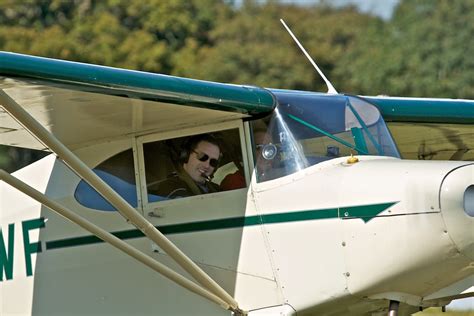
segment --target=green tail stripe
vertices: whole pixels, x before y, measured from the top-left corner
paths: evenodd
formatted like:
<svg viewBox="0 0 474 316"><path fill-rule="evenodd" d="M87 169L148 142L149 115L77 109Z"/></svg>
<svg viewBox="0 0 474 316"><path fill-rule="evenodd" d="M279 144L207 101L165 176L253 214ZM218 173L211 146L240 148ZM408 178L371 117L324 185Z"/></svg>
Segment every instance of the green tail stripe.
<svg viewBox="0 0 474 316"><path fill-rule="evenodd" d="M388 208L397 203L397 202L386 203L358 206L336 208L317 210L309 210L280 213L243 217L237 217L213 220L176 224L160 226L155 226L159 231L166 235L173 234L235 228L265 224L274 224L300 221L343 218L342 219L360 218L366 223ZM96 236L82 236L46 242L46 249L53 249L85 245L104 242ZM143 233L137 229L114 232L111 234L123 240L128 239L144 237Z"/></svg>

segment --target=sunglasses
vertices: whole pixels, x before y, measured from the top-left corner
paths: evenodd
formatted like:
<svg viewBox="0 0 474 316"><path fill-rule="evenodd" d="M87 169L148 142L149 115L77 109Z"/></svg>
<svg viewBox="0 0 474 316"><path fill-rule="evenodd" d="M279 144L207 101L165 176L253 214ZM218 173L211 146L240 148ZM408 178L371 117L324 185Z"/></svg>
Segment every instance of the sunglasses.
<svg viewBox="0 0 474 316"><path fill-rule="evenodd" d="M199 152L193 150L193 151L196 155L197 159L202 162L205 162L209 160L209 165L214 168L216 168L219 164L219 159L210 158L207 154L203 153L199 153Z"/></svg>

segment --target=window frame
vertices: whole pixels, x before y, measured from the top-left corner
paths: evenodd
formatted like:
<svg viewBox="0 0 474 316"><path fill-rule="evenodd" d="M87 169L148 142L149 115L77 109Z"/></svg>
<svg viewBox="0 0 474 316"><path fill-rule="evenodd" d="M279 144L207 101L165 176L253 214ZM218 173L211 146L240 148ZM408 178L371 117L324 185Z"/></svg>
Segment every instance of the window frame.
<svg viewBox="0 0 474 316"><path fill-rule="evenodd" d="M243 120L232 120L234 121L223 122L193 127L180 130L173 130L157 133L153 133L134 137L133 143L133 147L135 166L135 172L137 184L137 190L139 190L138 202L138 206L142 209L144 213L157 207L155 206L172 204L176 203L183 199L172 199L164 201L148 202L148 194L145 174L144 144L152 142L161 141L200 134L216 132L232 129L238 129L240 141L240 149L242 154L244 171L244 175L246 183L246 187L241 189L205 194L211 196L217 194L227 194L234 191L248 189L251 181L250 176L253 168L249 159L253 159L249 156L248 147L248 133L244 124ZM199 198L203 195L197 195L184 198L186 200Z"/></svg>

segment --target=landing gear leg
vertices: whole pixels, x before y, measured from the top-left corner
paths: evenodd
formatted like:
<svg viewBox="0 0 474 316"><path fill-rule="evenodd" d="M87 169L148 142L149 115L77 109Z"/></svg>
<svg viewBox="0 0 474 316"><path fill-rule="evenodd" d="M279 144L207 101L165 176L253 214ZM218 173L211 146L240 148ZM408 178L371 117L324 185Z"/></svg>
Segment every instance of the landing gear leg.
<svg viewBox="0 0 474 316"><path fill-rule="evenodd" d="M399 304L401 304L397 301L391 300L389 304L389 309L388 316L397 316L398 314Z"/></svg>

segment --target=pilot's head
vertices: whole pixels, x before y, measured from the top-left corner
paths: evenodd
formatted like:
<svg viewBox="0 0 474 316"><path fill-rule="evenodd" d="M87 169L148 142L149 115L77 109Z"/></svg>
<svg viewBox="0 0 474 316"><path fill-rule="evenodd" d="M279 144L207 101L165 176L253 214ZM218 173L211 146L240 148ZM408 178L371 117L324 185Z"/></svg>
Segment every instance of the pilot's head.
<svg viewBox="0 0 474 316"><path fill-rule="evenodd" d="M219 141L211 135L205 134L191 137L188 141L187 148L187 159L183 163L183 168L194 181L200 183L205 183L212 175L218 166L221 155Z"/></svg>

